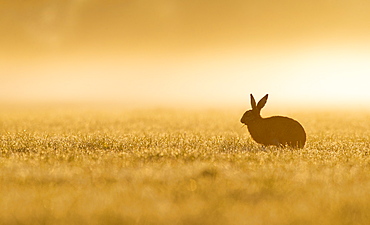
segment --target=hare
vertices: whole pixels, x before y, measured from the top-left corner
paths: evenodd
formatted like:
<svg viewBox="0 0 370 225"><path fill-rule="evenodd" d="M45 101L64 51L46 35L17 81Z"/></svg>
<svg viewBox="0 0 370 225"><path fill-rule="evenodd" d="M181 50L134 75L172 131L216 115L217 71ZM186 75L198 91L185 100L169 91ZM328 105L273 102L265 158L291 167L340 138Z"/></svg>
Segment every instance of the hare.
<svg viewBox="0 0 370 225"><path fill-rule="evenodd" d="M281 116L275 116L266 118L262 118L260 114L261 109L265 106L268 97L268 93L259 101L257 105L255 100L252 94L250 94L251 99L251 103L252 109L245 112L241 119L241 123L247 125L249 131L252 138L258 143L262 144L266 146L271 145L279 146L283 147L288 146L295 148L303 148L305 144L306 140L306 134L304 129L300 123L290 118Z"/></svg>

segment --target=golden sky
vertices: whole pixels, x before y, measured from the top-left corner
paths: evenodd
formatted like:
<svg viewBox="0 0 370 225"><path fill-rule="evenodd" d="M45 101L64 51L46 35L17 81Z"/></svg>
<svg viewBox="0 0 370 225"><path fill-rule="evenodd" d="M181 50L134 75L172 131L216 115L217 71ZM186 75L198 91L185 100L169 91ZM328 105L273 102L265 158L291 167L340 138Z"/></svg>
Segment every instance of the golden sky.
<svg viewBox="0 0 370 225"><path fill-rule="evenodd" d="M149 103L208 102L212 103L240 102L252 92L259 96L268 93L276 96L276 101L285 102L303 101L313 103L319 99L321 103L354 101L361 104L370 103L370 93L365 84L370 82L370 1L364 0L278 0L134 0L0 0L0 57L1 99L5 101L28 100L55 101L114 100Z"/></svg>

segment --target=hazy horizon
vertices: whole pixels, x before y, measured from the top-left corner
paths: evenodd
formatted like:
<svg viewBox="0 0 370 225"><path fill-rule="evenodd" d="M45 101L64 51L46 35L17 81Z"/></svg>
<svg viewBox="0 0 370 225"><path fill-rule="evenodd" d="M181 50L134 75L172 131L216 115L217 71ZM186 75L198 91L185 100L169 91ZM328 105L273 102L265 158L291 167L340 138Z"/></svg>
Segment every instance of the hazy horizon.
<svg viewBox="0 0 370 225"><path fill-rule="evenodd" d="M302 2L292 1L201 1L189 1L163 0L154 2L145 0L131 1L56 0L35 2L13 1L0 1L0 30L3 34L0 38L0 63L1 91L0 102L109 102L136 103L140 105L176 105L181 104L208 105L249 103L249 93L254 93L258 99L268 92L273 100L269 104L311 105L312 107L334 105L368 107L370 103L370 92L367 87L370 80L370 30L368 22L370 18L370 1L321 1L315 0Z"/></svg>

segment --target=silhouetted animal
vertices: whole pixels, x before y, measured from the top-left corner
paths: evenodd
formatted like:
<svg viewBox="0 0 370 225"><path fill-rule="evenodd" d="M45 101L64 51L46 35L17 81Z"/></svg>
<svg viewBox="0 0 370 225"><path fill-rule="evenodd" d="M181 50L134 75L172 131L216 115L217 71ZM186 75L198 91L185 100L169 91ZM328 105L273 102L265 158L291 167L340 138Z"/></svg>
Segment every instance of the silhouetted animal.
<svg viewBox="0 0 370 225"><path fill-rule="evenodd" d="M259 101L257 105L255 99L251 93L251 103L252 109L245 112L241 119L241 123L247 125L249 131L252 138L258 143L262 144L266 146L271 145L279 146L283 147L288 146L295 148L303 148L305 144L306 140L306 134L304 129L300 123L290 118L281 116L275 116L266 118L262 118L260 114L261 109L265 106L268 97L268 93Z"/></svg>

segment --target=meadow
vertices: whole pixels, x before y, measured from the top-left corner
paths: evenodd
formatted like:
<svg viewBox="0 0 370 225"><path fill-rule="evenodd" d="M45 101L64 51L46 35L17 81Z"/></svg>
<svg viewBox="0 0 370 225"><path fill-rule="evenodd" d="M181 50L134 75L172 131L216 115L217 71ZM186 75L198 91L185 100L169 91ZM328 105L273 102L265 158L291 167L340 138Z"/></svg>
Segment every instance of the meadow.
<svg viewBox="0 0 370 225"><path fill-rule="evenodd" d="M132 109L116 107L42 106L17 107L5 105L0 112L0 224L200 224L270 224L274 225L299 224L370 224L370 111L344 111L316 110L276 111L262 115L284 114L297 119L305 127L308 139L304 149L288 149L273 147L262 147L251 140L247 130L239 121L245 108L193 109L167 108Z"/></svg>

